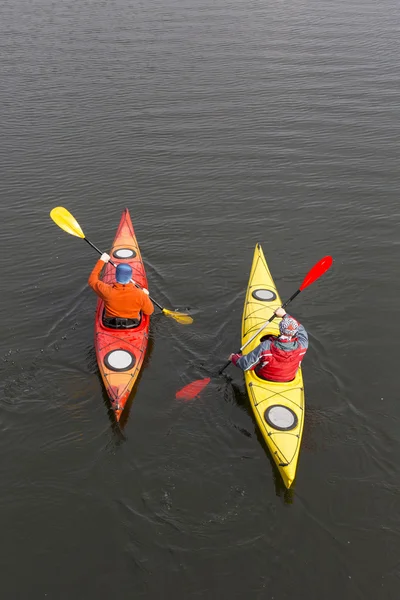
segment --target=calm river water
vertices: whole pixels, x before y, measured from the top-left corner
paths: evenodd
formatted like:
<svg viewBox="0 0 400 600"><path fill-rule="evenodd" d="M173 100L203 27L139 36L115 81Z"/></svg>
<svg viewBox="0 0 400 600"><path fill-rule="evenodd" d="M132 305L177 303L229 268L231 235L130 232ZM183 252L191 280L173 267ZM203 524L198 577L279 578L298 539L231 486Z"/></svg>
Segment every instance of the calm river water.
<svg viewBox="0 0 400 600"><path fill-rule="evenodd" d="M79 2L71 0L4 0L0 10L0 166L2 294L0 429L1 597L14 600L202 599L272 600L305 599L399 599L400 576L400 395L398 381L400 221L399 181L400 137L400 4L394 0L203 0L110 0ZM255 425L240 371L232 368L211 383L198 400L177 402L175 390L221 365L240 344L241 312L255 243L261 243L282 298L290 297L314 263L327 253L336 259L330 272L296 299L290 310L308 329L312 345L304 363L306 423L296 482L286 493ZM129 208L145 261L152 295L164 306L190 311L196 322L185 328L159 314L153 317L148 358L120 432L114 424L92 349L95 297L86 282L97 256L87 245L57 228L47 215L58 204L72 212L89 238L104 250L109 250L124 206Z"/></svg>

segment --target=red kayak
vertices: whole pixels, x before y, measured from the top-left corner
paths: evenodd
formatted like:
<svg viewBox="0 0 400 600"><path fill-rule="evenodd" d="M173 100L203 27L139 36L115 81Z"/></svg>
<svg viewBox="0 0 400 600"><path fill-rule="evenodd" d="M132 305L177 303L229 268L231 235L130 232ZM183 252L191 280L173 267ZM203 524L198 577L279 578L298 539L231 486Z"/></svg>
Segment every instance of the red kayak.
<svg viewBox="0 0 400 600"><path fill-rule="evenodd" d="M142 314L140 324L132 329L112 329L103 325L104 302L100 298L97 304L95 323L95 347L98 366L108 395L117 420L119 419L141 369L147 348L150 320L150 316ZM116 264L124 262L129 264L132 268L132 278L142 287L149 288L143 262L128 209L124 209L122 216L110 253L111 260ZM103 271L103 281L107 283L115 282L115 267L107 263Z"/></svg>

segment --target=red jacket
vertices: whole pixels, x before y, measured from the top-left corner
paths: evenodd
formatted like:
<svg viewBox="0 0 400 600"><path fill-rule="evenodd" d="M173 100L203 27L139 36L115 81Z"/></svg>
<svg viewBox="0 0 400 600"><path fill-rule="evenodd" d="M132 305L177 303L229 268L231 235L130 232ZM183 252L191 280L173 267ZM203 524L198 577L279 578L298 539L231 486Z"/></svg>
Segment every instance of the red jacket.
<svg viewBox="0 0 400 600"><path fill-rule="evenodd" d="M281 382L285 382L293 380L308 348L308 335L304 327L299 324L297 336L289 341L271 336L265 341L264 341L251 352L246 355L242 356L238 354L233 355L232 360L233 364L245 371L250 370L255 370L258 376L267 380Z"/></svg>
<svg viewBox="0 0 400 600"><path fill-rule="evenodd" d="M133 283L123 284L117 283L107 284L99 279L99 274L105 263L99 259L89 278L88 283L99 297L103 299L105 306L105 313L106 317L117 317L133 319L138 319L141 311L150 316L154 312L154 307L148 295L136 287Z"/></svg>
<svg viewBox="0 0 400 600"><path fill-rule="evenodd" d="M293 350L287 351L280 348L273 342L270 346L269 352L263 353L263 361L259 366L255 368L257 375L263 379L280 382L285 382L293 380L295 378L297 371L306 352L306 349L299 347Z"/></svg>

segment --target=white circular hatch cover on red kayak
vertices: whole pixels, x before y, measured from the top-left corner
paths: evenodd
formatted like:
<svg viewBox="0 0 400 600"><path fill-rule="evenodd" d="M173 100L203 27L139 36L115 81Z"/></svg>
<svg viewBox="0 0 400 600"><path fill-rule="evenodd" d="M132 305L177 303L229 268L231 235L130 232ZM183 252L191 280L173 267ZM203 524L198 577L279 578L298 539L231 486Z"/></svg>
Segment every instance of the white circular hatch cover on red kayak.
<svg viewBox="0 0 400 600"><path fill-rule="evenodd" d="M136 254L134 250L129 248L119 248L113 252L113 257L120 259L130 259L136 256Z"/></svg>
<svg viewBox="0 0 400 600"><path fill-rule="evenodd" d="M104 360L105 365L110 369L114 371L126 371L131 369L135 363L135 356L128 351L120 349L112 351L105 355Z"/></svg>

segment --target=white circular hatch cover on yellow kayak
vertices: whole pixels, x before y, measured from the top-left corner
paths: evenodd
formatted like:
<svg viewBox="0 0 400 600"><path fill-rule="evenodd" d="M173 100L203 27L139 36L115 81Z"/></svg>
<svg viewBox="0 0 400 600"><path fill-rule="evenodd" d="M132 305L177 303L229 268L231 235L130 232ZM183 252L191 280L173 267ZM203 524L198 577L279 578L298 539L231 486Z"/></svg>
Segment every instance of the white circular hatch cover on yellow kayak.
<svg viewBox="0 0 400 600"><path fill-rule="evenodd" d="M273 290L262 288L258 289L257 289L252 292L252 296L256 299L262 301L270 302L274 301L277 297L277 296Z"/></svg>
<svg viewBox="0 0 400 600"><path fill-rule="evenodd" d="M286 431L296 428L298 420L296 414L290 408L280 405L276 404L271 406L265 411L264 416L268 424L278 430Z"/></svg>

